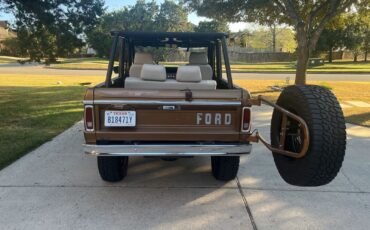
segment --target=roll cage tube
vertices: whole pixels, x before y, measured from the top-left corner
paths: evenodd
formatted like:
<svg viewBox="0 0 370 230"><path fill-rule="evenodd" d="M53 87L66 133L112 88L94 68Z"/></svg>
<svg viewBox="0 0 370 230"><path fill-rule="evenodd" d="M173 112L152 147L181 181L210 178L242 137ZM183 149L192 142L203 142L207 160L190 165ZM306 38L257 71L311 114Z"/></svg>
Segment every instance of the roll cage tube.
<svg viewBox="0 0 370 230"><path fill-rule="evenodd" d="M231 73L231 70L229 60L227 49L226 41L225 37L222 37L222 41L221 42L222 46L222 50L224 58L224 62L227 76L228 82L228 88L230 89L234 88L233 85Z"/></svg>
<svg viewBox="0 0 370 230"><path fill-rule="evenodd" d="M119 59L119 78L122 79L122 87L124 87L124 76L125 78L124 69L125 71L124 66L124 52L125 46L124 42L125 44L124 38L120 37L119 42L120 40L120 44Z"/></svg>
<svg viewBox="0 0 370 230"><path fill-rule="evenodd" d="M216 78L217 80L221 80L222 78L222 71L221 54L221 45L218 39L216 42Z"/></svg>
<svg viewBox="0 0 370 230"><path fill-rule="evenodd" d="M111 79L114 66L114 61L116 54L118 43L119 39L121 41L121 48L120 46L121 51L119 57L119 76L123 78L124 72L122 71L125 67L128 68L131 66L134 52L133 47L133 43L130 39L127 41L128 55L128 62L126 66L122 63L124 58L124 49L126 48L126 44L124 44L125 38L120 36L119 33L113 33L113 42L111 47L111 51L105 82L105 87L110 87L112 84ZM221 51L223 55L226 72L228 88L230 89L234 88L233 84L231 71L227 48L226 39L224 35L221 40L217 40L216 45L216 64L218 65L213 67L213 72L216 67L216 74L218 78L221 78L222 72ZM209 56L213 56L213 54L208 53ZM222 47L222 51L221 50L221 45ZM220 45L218 41L220 41ZM212 62L209 64L213 64ZM210 51L210 49L207 50Z"/></svg>
<svg viewBox="0 0 370 230"><path fill-rule="evenodd" d="M111 80L112 72L113 70L114 60L116 52L118 39L118 34L114 36L113 42L112 44L110 57L108 66L107 75L106 73L105 87L110 87L112 83Z"/></svg>

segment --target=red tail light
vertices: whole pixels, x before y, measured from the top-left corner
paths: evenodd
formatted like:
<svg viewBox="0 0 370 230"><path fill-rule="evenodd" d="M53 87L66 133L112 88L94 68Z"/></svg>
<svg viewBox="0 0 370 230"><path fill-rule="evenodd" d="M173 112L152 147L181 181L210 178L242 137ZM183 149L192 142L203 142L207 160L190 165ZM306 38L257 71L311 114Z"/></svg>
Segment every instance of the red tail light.
<svg viewBox="0 0 370 230"><path fill-rule="evenodd" d="M251 125L251 111L249 107L244 107L242 113L242 119L241 130L242 132L246 132L250 131Z"/></svg>
<svg viewBox="0 0 370 230"><path fill-rule="evenodd" d="M86 105L85 108L84 118L85 120L85 127L86 131L94 131L94 121L93 106L91 105Z"/></svg>

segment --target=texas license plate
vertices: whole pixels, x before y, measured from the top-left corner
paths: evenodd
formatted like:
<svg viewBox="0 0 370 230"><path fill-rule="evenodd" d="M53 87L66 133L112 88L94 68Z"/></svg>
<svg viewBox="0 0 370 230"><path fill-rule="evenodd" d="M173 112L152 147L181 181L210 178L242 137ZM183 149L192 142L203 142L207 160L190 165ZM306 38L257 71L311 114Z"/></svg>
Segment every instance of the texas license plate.
<svg viewBox="0 0 370 230"><path fill-rule="evenodd" d="M105 111L105 118L104 125L107 127L135 127L136 125L136 111Z"/></svg>

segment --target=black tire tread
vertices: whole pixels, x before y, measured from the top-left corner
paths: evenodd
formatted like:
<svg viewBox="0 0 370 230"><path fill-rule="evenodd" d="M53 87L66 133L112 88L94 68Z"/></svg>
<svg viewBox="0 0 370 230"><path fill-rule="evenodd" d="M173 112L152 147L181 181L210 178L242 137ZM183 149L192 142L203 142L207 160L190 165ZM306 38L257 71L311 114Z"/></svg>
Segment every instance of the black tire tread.
<svg viewBox="0 0 370 230"><path fill-rule="evenodd" d="M238 170L239 169L240 157L238 156L213 156L211 157L212 169L212 173L214 177L218 180L225 181L229 181L233 179L237 176Z"/></svg>
<svg viewBox="0 0 370 230"><path fill-rule="evenodd" d="M277 102L278 105L284 105L284 100L288 100L292 97L304 104L301 108L299 115L304 118L308 125L310 134L310 145L307 154L304 158L295 160L304 162L303 168L297 175L290 175L294 169L293 163L288 165L281 162L288 159L284 156L274 154L274 159L280 173L284 180L291 184L301 186L318 186L326 184L333 180L338 173L342 165L344 159L346 146L346 136L344 116L338 101L331 91L323 87L312 85L288 86L282 93ZM292 169L284 169L284 167L290 167L291 164ZM297 165L297 167L302 167L302 165ZM273 140L273 136L270 138Z"/></svg>
<svg viewBox="0 0 370 230"><path fill-rule="evenodd" d="M101 177L104 181L112 182L116 182L120 181L127 175L128 161L128 157L103 156L99 156L97 159L99 173Z"/></svg>

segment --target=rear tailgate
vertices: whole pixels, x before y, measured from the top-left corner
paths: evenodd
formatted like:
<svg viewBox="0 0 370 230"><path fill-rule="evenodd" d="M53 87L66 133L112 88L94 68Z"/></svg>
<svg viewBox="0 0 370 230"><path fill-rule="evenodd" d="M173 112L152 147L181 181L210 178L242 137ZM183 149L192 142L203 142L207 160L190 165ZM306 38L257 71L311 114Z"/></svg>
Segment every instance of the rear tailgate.
<svg viewBox="0 0 370 230"><path fill-rule="evenodd" d="M93 100L86 100L85 104L94 105L95 125L94 133L96 140L105 141L202 141L239 141L240 136L241 116L242 90L238 89L228 90L192 90L190 94L189 91L169 90L132 90L117 88L95 88L93 94ZM112 127L108 125L105 117L109 115L109 111L134 111L136 121L135 124L131 123L132 127ZM188 97L191 93L191 99Z"/></svg>

